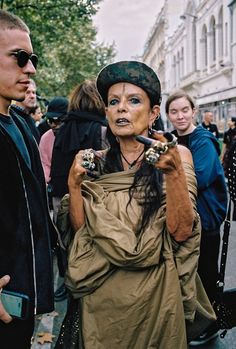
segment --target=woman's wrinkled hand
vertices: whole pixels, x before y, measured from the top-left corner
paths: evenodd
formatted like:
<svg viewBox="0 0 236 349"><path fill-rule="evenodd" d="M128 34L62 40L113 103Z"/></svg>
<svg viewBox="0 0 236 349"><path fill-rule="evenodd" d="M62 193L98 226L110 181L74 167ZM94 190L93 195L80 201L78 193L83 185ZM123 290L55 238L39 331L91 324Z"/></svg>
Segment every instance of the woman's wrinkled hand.
<svg viewBox="0 0 236 349"><path fill-rule="evenodd" d="M158 169L162 170L163 173L168 174L174 171L178 170L182 163L177 144L174 146L169 146L166 152L160 153L160 156L158 160L154 165ZM152 134L152 138L163 143L170 143L170 141L165 137L163 133L157 132L154 131Z"/></svg>
<svg viewBox="0 0 236 349"><path fill-rule="evenodd" d="M80 186L86 174L90 177L93 178L98 178L98 175L96 171L94 171L96 167L96 162L101 161L105 162L105 156L106 150L96 151L92 149L86 149L78 152L75 157L72 166L71 166L68 178L68 186L72 189L77 187Z"/></svg>
<svg viewBox="0 0 236 349"><path fill-rule="evenodd" d="M12 317L8 314L6 310L5 310L1 301L1 296L2 288L7 285L10 280L10 276L6 275L1 278L0 279L0 320L4 322L4 323L8 323L12 321Z"/></svg>
<svg viewBox="0 0 236 349"><path fill-rule="evenodd" d="M69 172L68 180L68 184L69 188L76 188L81 185L85 175L86 175L87 171L82 165L83 161L83 158L84 150L80 150L76 155L73 162Z"/></svg>

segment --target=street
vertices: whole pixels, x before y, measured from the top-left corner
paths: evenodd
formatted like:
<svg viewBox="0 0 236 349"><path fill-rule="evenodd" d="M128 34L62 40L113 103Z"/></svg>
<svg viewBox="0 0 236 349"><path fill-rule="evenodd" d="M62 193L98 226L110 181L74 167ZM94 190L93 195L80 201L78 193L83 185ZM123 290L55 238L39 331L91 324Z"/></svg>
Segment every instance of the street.
<svg viewBox="0 0 236 349"><path fill-rule="evenodd" d="M32 344L32 349L53 349L55 345L57 337L59 333L61 324L66 310L67 301L55 303L55 311L52 313L37 317L35 333L34 340ZM235 269L236 261L236 222L232 222L231 227L229 242L228 256L226 268L225 289L232 288L236 287L236 267ZM200 346L199 348L204 349L236 349L236 327L227 332L224 338L220 338L220 336L205 345ZM41 344L37 342L41 338L38 334L42 335L45 333L50 333L56 337L51 338L52 342ZM57 266L55 260L55 290L61 284L62 280L58 275ZM177 348L164 348L167 349L179 349ZM195 347L189 346L189 349L191 349Z"/></svg>

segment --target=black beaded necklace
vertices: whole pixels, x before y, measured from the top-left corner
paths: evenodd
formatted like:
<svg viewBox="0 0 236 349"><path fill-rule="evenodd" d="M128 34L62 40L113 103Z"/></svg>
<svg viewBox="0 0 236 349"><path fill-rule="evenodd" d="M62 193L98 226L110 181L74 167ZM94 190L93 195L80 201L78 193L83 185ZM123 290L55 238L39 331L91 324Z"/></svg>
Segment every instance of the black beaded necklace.
<svg viewBox="0 0 236 349"><path fill-rule="evenodd" d="M136 165L139 161L138 161L142 155L143 155L145 150L142 151L139 155L133 162L129 162L125 157L121 151L120 149L120 153L122 157L128 165L128 168L131 169Z"/></svg>

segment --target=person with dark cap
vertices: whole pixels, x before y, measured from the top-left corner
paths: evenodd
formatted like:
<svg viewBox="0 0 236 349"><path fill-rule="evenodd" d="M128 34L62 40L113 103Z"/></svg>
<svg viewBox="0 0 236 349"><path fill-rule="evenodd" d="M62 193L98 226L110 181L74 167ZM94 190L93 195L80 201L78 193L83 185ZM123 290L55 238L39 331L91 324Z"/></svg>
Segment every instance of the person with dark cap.
<svg viewBox="0 0 236 349"><path fill-rule="evenodd" d="M56 97L50 101L48 105L47 111L44 116L45 119L50 127L50 129L43 134L40 140L39 147L40 154L44 172L45 178L47 184L47 188L49 203L53 211L53 220L56 225L57 215L60 203L60 199L56 196L51 183L51 167L53 148L55 140L56 135L59 129L62 125L66 117L68 108L68 99L64 97ZM67 293L63 283L55 292L54 297L55 301L61 301L67 298ZM59 272L60 276L63 276L63 272L61 270L61 255L59 249L56 250L58 263Z"/></svg>
<svg viewBox="0 0 236 349"><path fill-rule="evenodd" d="M150 129L160 110L161 94L160 82L155 72L144 63L135 61L122 61L108 65L97 76L97 87L106 107L110 148L102 152L89 149L78 152L71 167L68 180L69 192L63 199L61 209L58 215L58 228L71 236L67 237L68 246L68 265L65 276L65 283L71 295L67 313L55 349L88 348L136 349L151 348L162 349L171 348L186 349L189 340L211 322L215 320L215 315L196 273L199 251L200 229L200 220L195 207L197 190L191 154L185 147L176 145L176 138L169 133L161 134Z"/></svg>
<svg viewBox="0 0 236 349"><path fill-rule="evenodd" d="M68 107L68 102L67 98L63 97L56 97L50 101L48 107L47 111L44 116L46 118L47 122L50 127L50 129L43 134L40 140L39 147L46 183L49 184L50 182L51 163L53 148L55 137L66 116ZM53 201L53 214L54 220L56 223L56 219L58 208L58 203Z"/></svg>

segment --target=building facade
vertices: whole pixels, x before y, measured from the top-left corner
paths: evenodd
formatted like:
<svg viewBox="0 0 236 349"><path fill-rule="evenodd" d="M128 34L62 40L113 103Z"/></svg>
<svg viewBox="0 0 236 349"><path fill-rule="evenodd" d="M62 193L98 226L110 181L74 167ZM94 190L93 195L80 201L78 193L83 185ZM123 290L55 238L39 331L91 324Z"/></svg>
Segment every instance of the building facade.
<svg viewBox="0 0 236 349"><path fill-rule="evenodd" d="M215 121L222 133L227 127L227 119L232 116L236 116L236 0L184 0L177 2L173 0L165 0L164 4L156 19L155 24L146 43L142 59L156 71L162 83L162 101L161 112L165 121L164 105L166 99L170 93L179 88L183 89L194 98L198 107L197 122L201 121L203 109L213 110Z"/></svg>

